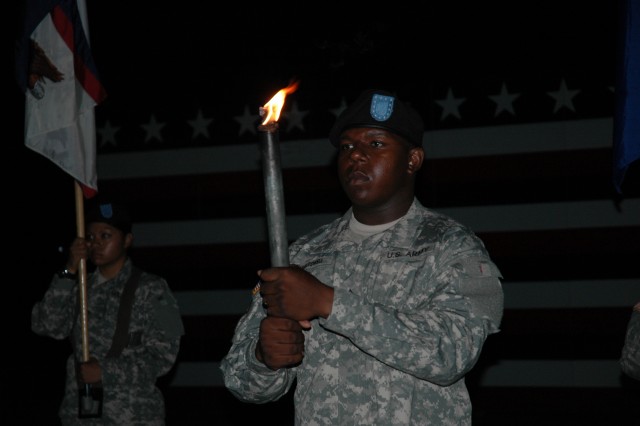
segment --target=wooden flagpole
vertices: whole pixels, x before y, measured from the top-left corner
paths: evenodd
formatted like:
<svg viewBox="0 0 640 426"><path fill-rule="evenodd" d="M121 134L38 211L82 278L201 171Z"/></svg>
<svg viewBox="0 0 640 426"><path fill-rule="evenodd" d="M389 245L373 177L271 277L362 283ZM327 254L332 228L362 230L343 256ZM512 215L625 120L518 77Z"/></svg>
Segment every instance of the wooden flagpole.
<svg viewBox="0 0 640 426"><path fill-rule="evenodd" d="M86 259L80 259L78 270L79 297L81 321L82 333L82 350L83 352L82 361L85 362L89 361L90 355L89 351L88 326L87 290ZM78 181L75 181L75 199L76 221L77 236L81 238L85 238L84 203L84 198L81 186Z"/></svg>
<svg viewBox="0 0 640 426"><path fill-rule="evenodd" d="M82 341L82 362L86 362L90 361L89 340L88 313L87 294L87 278L86 259L80 259L78 267L78 284ZM96 418L102 416L102 412L103 396L101 386L95 387L89 383L85 383L83 394L81 390L79 402L78 413L79 418ZM75 200L76 220L77 236L80 238L85 238L84 201L84 195L80 183L75 180Z"/></svg>

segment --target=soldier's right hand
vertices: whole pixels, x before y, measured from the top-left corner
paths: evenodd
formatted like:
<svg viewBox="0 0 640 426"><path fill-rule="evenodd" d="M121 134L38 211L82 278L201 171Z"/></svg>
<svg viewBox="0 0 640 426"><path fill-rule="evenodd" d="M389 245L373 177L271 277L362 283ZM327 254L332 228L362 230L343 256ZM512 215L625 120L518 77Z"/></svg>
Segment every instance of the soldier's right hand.
<svg viewBox="0 0 640 426"><path fill-rule="evenodd" d="M292 367L301 363L304 356L304 344L305 338L302 327L298 321L285 318L268 316L262 320L260 327L259 340L256 349L256 355L257 359L273 370L277 370L281 368Z"/></svg>
<svg viewBox="0 0 640 426"><path fill-rule="evenodd" d="M69 247L69 255L66 266L67 270L72 273L77 273L78 268L80 259L87 259L89 247L90 243L85 239L80 237L76 237Z"/></svg>

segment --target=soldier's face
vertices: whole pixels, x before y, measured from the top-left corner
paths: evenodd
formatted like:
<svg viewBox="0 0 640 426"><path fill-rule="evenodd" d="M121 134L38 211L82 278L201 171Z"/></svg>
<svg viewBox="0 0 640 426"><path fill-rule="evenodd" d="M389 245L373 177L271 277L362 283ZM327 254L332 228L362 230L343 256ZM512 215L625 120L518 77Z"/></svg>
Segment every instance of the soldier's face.
<svg viewBox="0 0 640 426"><path fill-rule="evenodd" d="M386 130L374 128L352 128L343 132L338 147L338 174L342 187L354 206L369 208L391 206L400 199L405 200L407 196L413 198L413 151L417 149L412 147L400 137Z"/></svg>
<svg viewBox="0 0 640 426"><path fill-rule="evenodd" d="M127 235L117 228L105 223L96 222L89 224L86 237L90 244L89 249L89 256L92 262L98 267L108 265L126 256L126 251L130 243Z"/></svg>

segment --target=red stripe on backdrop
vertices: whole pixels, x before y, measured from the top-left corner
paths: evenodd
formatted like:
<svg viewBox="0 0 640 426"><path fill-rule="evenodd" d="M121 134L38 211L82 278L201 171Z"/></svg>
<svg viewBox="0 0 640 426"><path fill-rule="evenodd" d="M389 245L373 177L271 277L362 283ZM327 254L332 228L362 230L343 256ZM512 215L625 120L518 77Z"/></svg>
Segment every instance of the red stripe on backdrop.
<svg viewBox="0 0 640 426"><path fill-rule="evenodd" d="M500 333L493 336L487 341L482 357L485 361L501 359L612 359L618 358L625 336L625 330L630 314L629 307L587 308L522 309L505 309ZM240 317L239 315L196 315L183 317L185 332L181 342L180 362L216 362L222 359L230 348L234 330Z"/></svg>

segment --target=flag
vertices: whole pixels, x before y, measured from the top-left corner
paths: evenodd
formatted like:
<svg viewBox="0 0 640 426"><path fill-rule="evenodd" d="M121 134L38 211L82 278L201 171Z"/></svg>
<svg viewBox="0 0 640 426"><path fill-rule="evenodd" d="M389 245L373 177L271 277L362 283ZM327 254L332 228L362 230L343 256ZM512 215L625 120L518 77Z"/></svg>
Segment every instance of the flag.
<svg viewBox="0 0 640 426"><path fill-rule="evenodd" d="M21 89L25 94L25 125L24 134L26 147L45 156L75 179L82 187L85 197L89 198L97 193L96 142L94 107L107 96L101 83L92 57L88 39L88 22L85 0L27 0L24 28L16 47L16 78Z"/></svg>
<svg viewBox="0 0 640 426"><path fill-rule="evenodd" d="M640 5L640 0L625 0L621 5L620 45L619 45L615 93L616 99L614 122L614 147L613 182L618 193L622 194L622 184L629 166L640 158Z"/></svg>

